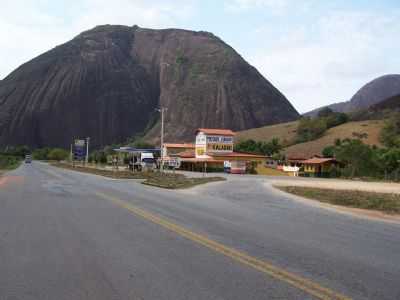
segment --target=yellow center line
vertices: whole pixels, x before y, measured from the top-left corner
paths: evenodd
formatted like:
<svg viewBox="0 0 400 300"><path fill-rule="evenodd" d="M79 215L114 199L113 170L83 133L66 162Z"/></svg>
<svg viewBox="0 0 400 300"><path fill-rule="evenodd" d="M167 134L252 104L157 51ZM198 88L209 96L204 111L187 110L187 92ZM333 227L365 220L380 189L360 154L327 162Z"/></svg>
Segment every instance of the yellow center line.
<svg viewBox="0 0 400 300"><path fill-rule="evenodd" d="M251 256L247 254L234 249L212 240L203 235L193 232L182 227L156 215L152 214L137 207L127 202L103 193L96 193L97 196L110 201L118 206L123 208L140 217L165 228L173 232L194 242L202 245L212 250L259 271L272 277L287 283L317 298L326 300L331 299L345 300L352 299L329 289L324 287L308 279L287 271L268 262Z"/></svg>

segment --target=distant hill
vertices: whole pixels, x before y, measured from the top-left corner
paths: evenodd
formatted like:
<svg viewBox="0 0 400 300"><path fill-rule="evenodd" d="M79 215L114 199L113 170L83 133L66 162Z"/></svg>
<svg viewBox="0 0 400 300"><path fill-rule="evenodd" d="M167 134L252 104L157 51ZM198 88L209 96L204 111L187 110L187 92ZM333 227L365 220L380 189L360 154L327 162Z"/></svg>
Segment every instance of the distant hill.
<svg viewBox="0 0 400 300"><path fill-rule="evenodd" d="M336 103L326 106L335 111L342 112L354 112L362 110L367 109L371 106L376 104L387 99L396 95L400 94L400 74L392 74L379 77L373 80L362 87L349 101ZM311 111L304 114L304 116L308 116L313 117L317 115L320 110L325 107L321 107Z"/></svg>
<svg viewBox="0 0 400 300"><path fill-rule="evenodd" d="M233 48L211 33L176 29L148 29L135 26L103 25L82 33L73 39L41 55L22 65L0 82L0 146L23 144L35 147L54 146L68 147L74 137L91 137L92 146L99 147L113 143L120 143L131 137L145 134L147 139L157 141L160 131L160 114L155 110L161 106L168 108L165 115L165 141L193 140L194 130L199 127L222 128L240 130L295 120L300 116L282 93L278 90L253 67L246 62Z"/></svg>
<svg viewBox="0 0 400 300"><path fill-rule="evenodd" d="M388 110L395 111L399 111L400 109L400 94L390 97L389 97L389 98L370 107L370 110L373 111Z"/></svg>
<svg viewBox="0 0 400 300"><path fill-rule="evenodd" d="M330 129L320 138L309 142L301 143L287 147L284 151L287 157L302 157L307 158L316 155L321 155L322 150L327 146L333 145L336 139L354 138L353 133L365 133L368 135L366 139L362 139L365 144L381 146L379 139L380 132L384 125L384 120L368 120L370 121L349 122Z"/></svg>
<svg viewBox="0 0 400 300"><path fill-rule="evenodd" d="M368 135L366 139L362 139L366 144L381 146L379 139L380 132L384 125L384 120L368 120L366 121L349 122L327 130L322 137L313 141L291 145L284 149L284 153L289 157L294 157L307 158L316 155L321 155L322 150L327 146L332 145L336 139L353 138L353 133L365 133ZM286 140L286 143L294 143L298 121L294 122L286 123L237 132L236 139L237 142L247 139L253 139L257 141L267 141L275 137L279 138L281 142Z"/></svg>
<svg viewBox="0 0 400 300"><path fill-rule="evenodd" d="M372 120L387 119L393 116L393 114L400 111L400 93L399 95L393 96L374 105L373 105L366 109L353 113L351 117L353 120Z"/></svg>

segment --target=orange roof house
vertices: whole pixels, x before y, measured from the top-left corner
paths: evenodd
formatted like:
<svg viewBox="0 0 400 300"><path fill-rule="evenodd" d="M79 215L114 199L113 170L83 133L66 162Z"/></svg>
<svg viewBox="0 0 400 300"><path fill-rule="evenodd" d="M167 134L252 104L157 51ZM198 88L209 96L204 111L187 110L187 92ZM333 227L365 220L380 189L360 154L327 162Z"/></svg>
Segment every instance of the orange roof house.
<svg viewBox="0 0 400 300"><path fill-rule="evenodd" d="M326 158L315 156L315 157L305 160L302 163L304 167L304 173L306 176L317 177L329 177L332 167L339 165L338 161L334 158Z"/></svg>

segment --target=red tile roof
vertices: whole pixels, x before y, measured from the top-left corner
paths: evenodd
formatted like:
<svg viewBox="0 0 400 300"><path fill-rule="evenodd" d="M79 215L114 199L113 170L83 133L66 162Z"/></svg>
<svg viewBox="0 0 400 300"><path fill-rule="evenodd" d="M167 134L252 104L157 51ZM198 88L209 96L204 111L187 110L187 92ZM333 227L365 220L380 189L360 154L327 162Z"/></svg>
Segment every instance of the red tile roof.
<svg viewBox="0 0 400 300"><path fill-rule="evenodd" d="M195 156L195 152L193 151L182 151L184 152L177 153L173 156L177 156L183 158L194 158Z"/></svg>
<svg viewBox="0 0 400 300"><path fill-rule="evenodd" d="M210 158L181 158L181 161L184 162L192 162L194 163L199 162L197 163L204 162L208 162L224 164L222 160L217 160Z"/></svg>
<svg viewBox="0 0 400 300"><path fill-rule="evenodd" d="M166 147L173 148L193 148L194 150L195 146L195 145L191 143L164 143L165 148Z"/></svg>
<svg viewBox="0 0 400 300"><path fill-rule="evenodd" d="M308 164L321 164L323 163L333 161L331 162L336 162L336 159L332 158L326 158L314 157L312 158L304 161L301 163Z"/></svg>
<svg viewBox="0 0 400 300"><path fill-rule="evenodd" d="M200 128L196 130L196 134L200 132L204 132L205 134L216 135L221 135L234 136L235 134L232 130L228 129L214 129L204 128Z"/></svg>
<svg viewBox="0 0 400 300"><path fill-rule="evenodd" d="M235 152L232 152L228 153L207 153L207 155L215 157L235 157L252 158L267 158L267 156L263 155L251 154L247 153Z"/></svg>

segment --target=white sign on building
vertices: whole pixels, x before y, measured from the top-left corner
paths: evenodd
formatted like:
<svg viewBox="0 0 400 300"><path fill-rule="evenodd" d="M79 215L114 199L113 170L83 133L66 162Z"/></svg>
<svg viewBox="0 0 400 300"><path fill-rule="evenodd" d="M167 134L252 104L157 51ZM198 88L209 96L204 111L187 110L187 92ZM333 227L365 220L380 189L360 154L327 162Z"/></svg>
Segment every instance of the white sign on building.
<svg viewBox="0 0 400 300"><path fill-rule="evenodd" d="M197 158L208 158L208 154L228 153L233 152L233 137L229 135L223 135L207 134L203 132L199 132L196 137L195 153Z"/></svg>

